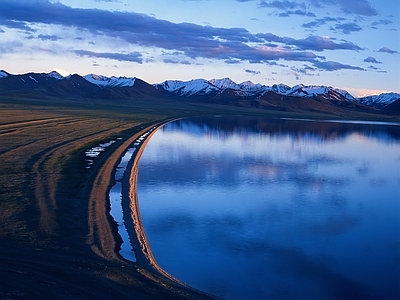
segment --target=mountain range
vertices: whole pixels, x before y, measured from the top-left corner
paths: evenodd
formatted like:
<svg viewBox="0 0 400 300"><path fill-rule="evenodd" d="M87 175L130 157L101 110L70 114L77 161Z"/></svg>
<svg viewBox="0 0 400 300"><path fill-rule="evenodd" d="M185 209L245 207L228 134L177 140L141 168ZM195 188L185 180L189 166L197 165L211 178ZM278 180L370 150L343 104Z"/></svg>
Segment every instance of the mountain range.
<svg viewBox="0 0 400 300"><path fill-rule="evenodd" d="M247 81L238 84L228 78L207 80L203 79L195 79L187 81L167 80L158 84L150 84L136 77L108 77L100 75L90 74L83 76L76 74L65 77L54 71L47 73L30 73L14 75L4 71L0 71L0 95L30 95L56 97L89 98L124 100L141 98L156 99L165 98L183 101L192 101L271 109L297 111L301 110L330 111L334 108L340 108L362 110L379 110L396 113L400 113L400 93L387 93L360 98L356 98L346 91L328 86L298 85L291 87L284 84L276 84L268 86Z"/></svg>

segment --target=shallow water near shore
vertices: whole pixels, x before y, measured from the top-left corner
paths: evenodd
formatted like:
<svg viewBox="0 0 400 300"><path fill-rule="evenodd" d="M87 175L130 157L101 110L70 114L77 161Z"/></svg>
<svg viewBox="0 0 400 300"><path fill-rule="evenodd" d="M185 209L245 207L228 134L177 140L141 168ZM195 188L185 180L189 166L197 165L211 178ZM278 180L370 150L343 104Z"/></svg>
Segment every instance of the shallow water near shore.
<svg viewBox="0 0 400 300"><path fill-rule="evenodd" d="M238 117L212 117L179 120L167 124L155 133L148 143L140 159L137 189L142 222L152 251L160 267L187 284L211 294L230 299L394 299L400 297L400 128L397 124L367 124L296 120L274 120Z"/></svg>

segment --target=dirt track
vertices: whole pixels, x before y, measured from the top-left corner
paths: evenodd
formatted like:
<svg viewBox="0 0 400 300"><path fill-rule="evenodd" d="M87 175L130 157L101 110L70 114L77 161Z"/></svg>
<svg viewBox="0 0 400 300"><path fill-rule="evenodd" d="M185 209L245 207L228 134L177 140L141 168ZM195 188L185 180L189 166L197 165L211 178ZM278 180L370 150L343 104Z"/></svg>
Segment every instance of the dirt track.
<svg viewBox="0 0 400 300"><path fill-rule="evenodd" d="M143 124L150 124L151 118L134 116L122 118L79 111L74 112L32 110L14 108L1 111L0 130L0 275L0 299L191 299L200 299L208 297L136 264L125 261L118 254L119 241L116 227L108 213L107 198L111 175L118 160L126 148L141 133ZM91 169L85 169L84 150L116 137L122 137L121 141L114 144L97 158Z"/></svg>

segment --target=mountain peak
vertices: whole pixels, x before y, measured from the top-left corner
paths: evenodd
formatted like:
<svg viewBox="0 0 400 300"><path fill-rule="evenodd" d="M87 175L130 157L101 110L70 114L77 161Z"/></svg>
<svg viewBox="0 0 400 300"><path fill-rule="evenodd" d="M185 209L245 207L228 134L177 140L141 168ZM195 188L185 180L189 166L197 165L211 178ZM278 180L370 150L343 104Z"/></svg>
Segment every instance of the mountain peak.
<svg viewBox="0 0 400 300"><path fill-rule="evenodd" d="M47 76L52 77L56 79L59 79L60 80L64 78L63 76L58 73L59 72L52 70L54 71L49 72L51 73L46 74Z"/></svg>
<svg viewBox="0 0 400 300"><path fill-rule="evenodd" d="M93 74L89 74L82 77L91 83L103 88L106 87L130 87L134 85L136 79L135 77L131 78L125 77L119 77L111 76L113 77L108 77L101 75Z"/></svg>
<svg viewBox="0 0 400 300"><path fill-rule="evenodd" d="M225 77L227 78L219 79L213 79L209 80L209 83L221 89L240 89L240 86L230 79L231 78Z"/></svg>
<svg viewBox="0 0 400 300"><path fill-rule="evenodd" d="M329 103L334 103L344 107L357 107L361 105L379 108L385 108L390 105L389 110L397 111L400 103L400 93L385 93L380 95L356 98L346 91L328 86L299 84L292 87L284 84L276 84L268 86L248 81L237 84L228 77L220 79L194 79L187 81L167 80L160 84L151 85L135 77L110 77L94 74L82 76L75 74L64 77L56 71L48 73L31 73L13 75L1 69L0 74L0 90L8 92L13 91L42 91L49 88L49 93L54 93L58 88L66 93L75 88L80 89L78 93L85 96L92 95L94 91L103 97L118 97L129 98L143 95L183 97L203 97L204 101L231 101L230 103L237 101L241 105L247 101L253 104L262 99L264 105L275 98L281 101L291 101L303 98L312 99ZM65 88L60 85L69 83ZM133 89L125 88L126 87L133 87ZM101 89L106 89L103 93Z"/></svg>

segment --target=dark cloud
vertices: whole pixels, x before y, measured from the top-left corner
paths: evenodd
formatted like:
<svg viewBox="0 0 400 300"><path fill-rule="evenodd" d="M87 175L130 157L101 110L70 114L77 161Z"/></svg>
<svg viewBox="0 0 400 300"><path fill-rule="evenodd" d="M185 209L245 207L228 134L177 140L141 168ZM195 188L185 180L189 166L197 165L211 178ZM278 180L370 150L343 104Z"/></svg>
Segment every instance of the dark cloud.
<svg viewBox="0 0 400 300"><path fill-rule="evenodd" d="M46 24L77 28L83 32L89 32L95 36L117 38L134 45L172 51L186 57L186 60L165 59L164 62L170 63L189 64L187 58L204 58L221 60L230 64L245 61L252 63L272 64L279 60L310 62L316 64L320 63L327 69L335 67L327 63L318 62L322 57L310 51L339 50L362 50L359 46L347 41L338 42L332 39L313 35L303 39L297 39L286 37L280 37L271 33L253 34L243 28L221 28L209 26L203 26L190 23L174 23L143 14L129 12L71 8L58 2L53 3L44 0L38 1L23 1L1 0L0 19L0 25L27 30L32 30L36 24ZM102 58L141 63L145 60L140 52L123 53L101 53L84 50L74 50L75 55ZM291 1L276 1L268 2L262 1L260 6L271 7L278 9L305 12L307 7L302 3ZM43 34L40 38L47 40L56 40L57 36ZM356 69L358 68L344 65L335 65L340 69ZM340 30L355 31L354 27L344 24L346 26ZM319 19L326 22L332 19Z"/></svg>
<svg viewBox="0 0 400 300"><path fill-rule="evenodd" d="M343 33L344 34L349 34L353 32L357 32L362 30L362 28L357 24L353 22L351 23L337 24L334 28L334 29Z"/></svg>
<svg viewBox="0 0 400 300"><path fill-rule="evenodd" d="M60 39L61 39L61 38L55 35L47 35L39 34L38 37L40 39L43 41L47 40L52 41L56 41Z"/></svg>
<svg viewBox="0 0 400 300"><path fill-rule="evenodd" d="M4 0L0 12L1 20L18 20L20 25L22 22L52 24L75 27L91 32L92 34L119 38L133 44L149 47L154 47L169 50L176 50L191 58L200 57L227 60L231 59L248 60L254 62L264 62L270 60L312 60L317 57L311 52L298 51L287 49L280 51L269 48L246 45L247 42L259 43L260 39L243 28L219 28L188 23L177 24L155 18L147 15L130 12L107 11L95 9L78 9L69 7L59 3L52 3L44 1L36 2L23 2ZM123 56L119 59L125 60L125 56ZM137 61L136 57L132 60Z"/></svg>
<svg viewBox="0 0 400 300"><path fill-rule="evenodd" d="M12 19L2 19L0 18L0 24L8 28L21 30L29 33L36 32L36 30L26 24L26 22L14 20ZM0 15L1 17L1 9L0 11Z"/></svg>
<svg viewBox="0 0 400 300"><path fill-rule="evenodd" d="M247 69L243 70L247 73L254 75L257 75L262 73L259 71Z"/></svg>
<svg viewBox="0 0 400 300"><path fill-rule="evenodd" d="M364 62L379 64L382 64L382 62L378 61L373 57L370 56L366 58L365 57Z"/></svg>
<svg viewBox="0 0 400 300"><path fill-rule="evenodd" d="M380 52L392 54L398 54L399 52L395 50L392 50L387 47L383 47L379 49L378 52Z"/></svg>
<svg viewBox="0 0 400 300"><path fill-rule="evenodd" d="M323 62L319 61L315 61L314 63L313 61L313 65L319 69L326 71L335 71L343 69L355 70L364 71L366 70L360 67L343 64L342 64L338 62L330 61Z"/></svg>
<svg viewBox="0 0 400 300"><path fill-rule="evenodd" d="M101 53L84 50L74 50L72 52L79 56L83 56L99 58L103 58L116 60L121 61L135 62L141 64L142 62L142 54L138 52L122 53Z"/></svg>

